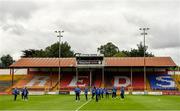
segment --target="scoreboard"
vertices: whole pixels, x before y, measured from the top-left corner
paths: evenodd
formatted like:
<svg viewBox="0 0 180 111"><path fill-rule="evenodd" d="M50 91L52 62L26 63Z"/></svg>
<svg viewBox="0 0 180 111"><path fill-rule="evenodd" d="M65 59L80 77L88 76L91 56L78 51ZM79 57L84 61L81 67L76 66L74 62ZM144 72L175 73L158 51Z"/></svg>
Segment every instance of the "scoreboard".
<svg viewBox="0 0 180 111"><path fill-rule="evenodd" d="M78 67L88 67L86 68L91 67L100 67L104 66L104 55L100 54L76 54L76 63Z"/></svg>

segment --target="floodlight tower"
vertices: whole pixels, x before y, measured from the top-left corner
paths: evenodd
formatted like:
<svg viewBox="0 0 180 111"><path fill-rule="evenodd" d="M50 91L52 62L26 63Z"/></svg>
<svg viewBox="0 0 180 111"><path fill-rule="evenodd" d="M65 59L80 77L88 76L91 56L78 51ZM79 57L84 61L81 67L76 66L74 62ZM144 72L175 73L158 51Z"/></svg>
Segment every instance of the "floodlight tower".
<svg viewBox="0 0 180 111"><path fill-rule="evenodd" d="M151 28L140 28L138 29L144 31L140 34L143 35L144 43L144 90L146 91L147 90L146 81L146 58L145 60L146 54L145 56L146 52L146 48L145 41L145 36L149 33L145 32Z"/></svg>
<svg viewBox="0 0 180 111"><path fill-rule="evenodd" d="M60 79L61 69L60 67L61 63L61 59L60 61L61 55L61 37L63 37L62 34L63 33L65 32L63 30L59 30L54 32L56 33L58 38L59 38L59 59L58 60L59 64L59 68L58 81L58 89L60 92L60 81L61 77Z"/></svg>

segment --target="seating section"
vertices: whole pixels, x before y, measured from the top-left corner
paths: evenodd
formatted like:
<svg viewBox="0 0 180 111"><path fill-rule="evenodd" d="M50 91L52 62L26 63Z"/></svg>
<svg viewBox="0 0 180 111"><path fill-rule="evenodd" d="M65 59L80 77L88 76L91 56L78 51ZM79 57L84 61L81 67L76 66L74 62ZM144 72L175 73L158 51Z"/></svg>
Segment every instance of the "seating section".
<svg viewBox="0 0 180 111"><path fill-rule="evenodd" d="M34 86L39 87L37 86L42 87L43 87L47 84L47 80L51 79L48 77L50 76L34 76L32 80L31 80L25 85L28 87L32 87L32 86L36 87Z"/></svg>
<svg viewBox="0 0 180 111"><path fill-rule="evenodd" d="M180 90L180 74L178 75L173 75L173 77L174 79L178 89Z"/></svg>
<svg viewBox="0 0 180 111"><path fill-rule="evenodd" d="M101 83L102 77L101 79L101 74L95 74L94 78L93 79L92 86L101 87Z"/></svg>
<svg viewBox="0 0 180 111"><path fill-rule="evenodd" d="M118 89L123 86L126 90L130 88L131 86L131 78L130 74L118 73L120 74L108 74L105 80L105 87L110 88L112 88L114 86L118 88ZM134 74L132 78L132 89L135 90L143 90L144 88L144 78L142 74Z"/></svg>
<svg viewBox="0 0 180 111"><path fill-rule="evenodd" d="M28 75L27 75L15 84L13 87L13 88L17 87L15 88L23 88L33 77L34 76L30 74Z"/></svg>
<svg viewBox="0 0 180 111"><path fill-rule="evenodd" d="M50 76L50 80L48 81L50 85L49 85L51 89L56 87L58 84L57 85L58 81L58 75L59 74L55 73Z"/></svg>
<svg viewBox="0 0 180 111"><path fill-rule="evenodd" d="M82 75L78 77L77 85L81 87L89 86L89 77L86 73L86 75Z"/></svg>
<svg viewBox="0 0 180 111"><path fill-rule="evenodd" d="M9 88L11 85L11 81L0 81L0 92L5 92L7 88Z"/></svg>
<svg viewBox="0 0 180 111"><path fill-rule="evenodd" d="M62 74L62 76L60 86L62 90L73 90L77 85L82 88L86 87L84 86L89 86L89 76L86 74L79 74L78 76L78 80L77 82L75 74Z"/></svg>
<svg viewBox="0 0 180 111"><path fill-rule="evenodd" d="M73 74L62 74L61 78L60 87L62 90L66 90L68 87L68 86L73 78Z"/></svg>
<svg viewBox="0 0 180 111"><path fill-rule="evenodd" d="M10 87L11 87L12 83L12 76L10 75L0 75L0 92L7 92ZM23 75L14 75L14 83L15 83L24 77Z"/></svg>
<svg viewBox="0 0 180 111"><path fill-rule="evenodd" d="M167 74L156 74L152 75L152 74L148 76L150 83L151 89L156 90L176 90L177 88L175 82L171 76Z"/></svg>
<svg viewBox="0 0 180 111"><path fill-rule="evenodd" d="M31 74L33 73L27 75L15 84L13 87L22 88L25 86L32 90L45 90L45 88L52 89L57 83L57 75L55 74L39 73L38 75L37 71L35 74Z"/></svg>
<svg viewBox="0 0 180 111"><path fill-rule="evenodd" d="M122 76L120 76L116 75L112 77L111 82L111 86L108 88L112 88L114 86L118 88L118 89L123 86L125 89L129 87L131 84L130 77L126 75Z"/></svg>
<svg viewBox="0 0 180 111"><path fill-rule="evenodd" d="M132 84L133 90L144 90L144 78L143 74L135 74L133 75Z"/></svg>
<svg viewBox="0 0 180 111"><path fill-rule="evenodd" d="M14 81L15 85L13 87L21 88L25 86L32 90L43 90L48 89L49 91L54 89L60 86L61 91L62 90L73 90L77 85L82 88L83 88L90 85L90 78L89 73L85 72L79 73L78 76L78 80L76 80L76 74L74 73L66 73L68 72L61 73L61 80L59 85L58 83L58 73L56 72L31 72L30 74L23 76L14 76ZM105 73L105 82L104 86L107 88L111 88L115 86L119 89L122 85L126 90L130 89L130 88L134 90L144 90L144 77L143 73L135 72L133 73L132 80L132 88L131 85L131 76L129 72L121 72L113 73L113 75L110 71L109 73ZM148 73L147 78L147 83L149 87L153 90L176 90L178 87L180 90L180 76L175 76L173 77L169 75L160 73L156 74L150 73ZM0 76L0 92L3 91L7 90L11 85L11 77L10 75L8 76ZM101 87L102 85L102 74L97 73L99 72L96 72L92 73L92 86Z"/></svg>
<svg viewBox="0 0 180 111"><path fill-rule="evenodd" d="M27 75L16 83L13 87L22 88L25 86L28 87L29 90L46 90L44 89L53 90L55 88L58 82L58 73L54 73L50 74L43 72L31 72L31 73ZM60 86L61 90L73 90L77 85L82 88L86 87L84 86L89 86L89 78L88 74L79 74L78 79L78 81L76 81L76 77L75 74L67 73L62 73L61 75L61 79Z"/></svg>

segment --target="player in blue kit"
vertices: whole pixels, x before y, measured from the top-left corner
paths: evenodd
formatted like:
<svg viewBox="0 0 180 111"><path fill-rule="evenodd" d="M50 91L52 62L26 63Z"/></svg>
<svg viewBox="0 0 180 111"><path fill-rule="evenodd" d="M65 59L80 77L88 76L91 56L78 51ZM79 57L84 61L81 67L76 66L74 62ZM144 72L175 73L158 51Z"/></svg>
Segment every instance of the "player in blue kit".
<svg viewBox="0 0 180 111"><path fill-rule="evenodd" d="M99 88L96 88L95 92L96 96L96 102L98 102L99 96L100 93Z"/></svg>
<svg viewBox="0 0 180 111"><path fill-rule="evenodd" d="M103 97L104 91L101 87L100 89L100 94L102 99Z"/></svg>
<svg viewBox="0 0 180 111"><path fill-rule="evenodd" d="M25 100L27 101L28 99L28 95L29 93L27 88L26 87L23 89L24 99Z"/></svg>
<svg viewBox="0 0 180 111"><path fill-rule="evenodd" d="M87 98L88 94L88 90L87 86L84 90L84 95L85 93L86 102L88 100L88 96Z"/></svg>
<svg viewBox="0 0 180 111"><path fill-rule="evenodd" d="M124 99L124 95L125 91L124 92L124 87L121 87L120 91L120 95L122 100Z"/></svg>
<svg viewBox="0 0 180 111"><path fill-rule="evenodd" d="M92 89L92 98L93 100L95 95L96 89L95 85Z"/></svg>
<svg viewBox="0 0 180 111"><path fill-rule="evenodd" d="M116 94L117 90L116 87L113 87L112 92L112 98L116 98Z"/></svg>
<svg viewBox="0 0 180 111"><path fill-rule="evenodd" d="M107 88L104 88L104 92L106 96L106 98L109 98L109 93Z"/></svg>
<svg viewBox="0 0 180 111"><path fill-rule="evenodd" d="M100 101L101 98L101 88L98 88L99 92L99 94L98 95Z"/></svg>
<svg viewBox="0 0 180 111"><path fill-rule="evenodd" d="M76 99L76 101L80 101L80 95L81 89L77 86L74 91L75 91Z"/></svg>
<svg viewBox="0 0 180 111"><path fill-rule="evenodd" d="M14 101L16 101L17 96L19 93L18 89L16 88L14 88L12 93L14 96Z"/></svg>

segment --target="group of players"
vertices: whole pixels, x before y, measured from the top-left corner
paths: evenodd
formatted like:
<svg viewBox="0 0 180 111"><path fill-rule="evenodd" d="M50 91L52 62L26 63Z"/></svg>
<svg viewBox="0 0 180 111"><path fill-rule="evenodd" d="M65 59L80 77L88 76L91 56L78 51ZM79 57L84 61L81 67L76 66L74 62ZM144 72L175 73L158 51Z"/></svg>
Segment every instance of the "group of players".
<svg viewBox="0 0 180 111"><path fill-rule="evenodd" d="M115 87L113 87L111 91L106 88L99 88L93 87L91 90L92 97L90 98L94 99L95 96L96 102L102 98L103 98L104 93L106 96L106 98L109 98L109 95L112 94L112 98L116 98L117 94L117 88ZM74 89L75 94L75 98L77 102L78 101L80 100L80 96L81 90L78 86ZM124 92L124 87L121 87L120 90L120 96L122 100L124 99L124 95L125 91ZM87 101L88 99L88 93L89 89L86 87L84 90L84 94Z"/></svg>
<svg viewBox="0 0 180 111"><path fill-rule="evenodd" d="M17 97L20 93L21 91L21 96L22 100L23 100L27 101L28 99L28 95L29 93L27 88L25 87L20 90L20 91L16 88L13 89L12 93L14 96L14 101L16 101Z"/></svg>
<svg viewBox="0 0 180 111"><path fill-rule="evenodd" d="M106 88L99 88L93 87L91 90L92 97L90 98L94 99L94 96L97 103L98 101L99 100L104 97L104 93L106 96L106 98L109 98L109 95L112 94L112 98L116 98L117 94L117 88L115 87L112 88L112 91L110 91ZM23 89L22 87L21 94L22 100L28 100L28 95L29 93L27 88L25 86ZM81 89L77 86L74 90L76 96L75 100L76 98L76 101L80 101L80 97ZM12 93L14 96L14 101L16 101L17 97L20 93L20 91L16 88L14 88ZM121 87L120 89L120 93L121 99L124 99L124 94L125 90L124 92L124 87ZM88 99L88 94L89 90L87 87L84 89L84 94L87 101Z"/></svg>

